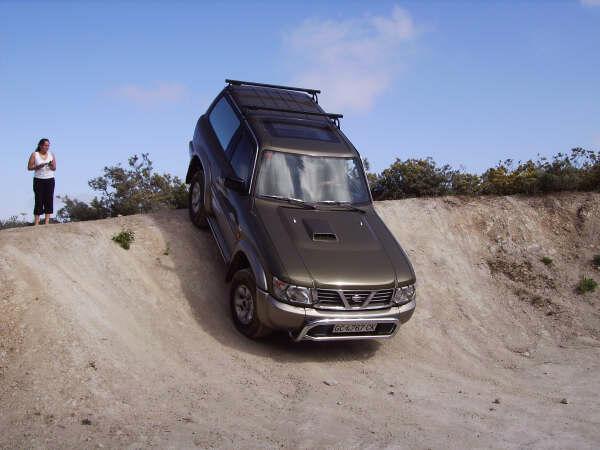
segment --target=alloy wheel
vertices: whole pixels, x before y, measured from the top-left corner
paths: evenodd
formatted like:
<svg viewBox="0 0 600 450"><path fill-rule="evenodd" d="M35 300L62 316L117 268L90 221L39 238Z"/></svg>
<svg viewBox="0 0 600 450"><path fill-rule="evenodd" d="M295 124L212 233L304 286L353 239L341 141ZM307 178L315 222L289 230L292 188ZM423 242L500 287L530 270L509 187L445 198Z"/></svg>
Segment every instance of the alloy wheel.
<svg viewBox="0 0 600 450"><path fill-rule="evenodd" d="M254 308L252 294L249 288L245 284L240 284L236 289L234 296L234 305L237 318L241 324L247 325L251 322L253 318Z"/></svg>
<svg viewBox="0 0 600 450"><path fill-rule="evenodd" d="M201 203L201 191L200 186L198 182L194 182L192 186L192 208L194 213L197 213L199 211Z"/></svg>

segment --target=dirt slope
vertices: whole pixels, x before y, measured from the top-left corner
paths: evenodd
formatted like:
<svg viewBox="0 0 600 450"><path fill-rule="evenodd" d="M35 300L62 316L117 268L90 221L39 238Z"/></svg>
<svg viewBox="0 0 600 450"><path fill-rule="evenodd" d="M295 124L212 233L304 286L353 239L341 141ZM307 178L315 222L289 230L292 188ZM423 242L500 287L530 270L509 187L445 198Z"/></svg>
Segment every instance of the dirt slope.
<svg viewBox="0 0 600 450"><path fill-rule="evenodd" d="M573 289L584 274L600 280L600 272L591 266L591 257L600 253L600 194L566 194L543 198L421 199L378 203L378 211L411 257L419 282L417 312L392 341L293 345L282 335L263 342L250 342L235 331L229 317L224 265L210 235L192 228L184 211L70 224L0 231L0 447L207 447L468 448L598 448L600 444L600 291L579 296ZM135 230L136 240L128 252L110 240L124 226ZM544 255L554 259L549 267L539 261Z"/></svg>

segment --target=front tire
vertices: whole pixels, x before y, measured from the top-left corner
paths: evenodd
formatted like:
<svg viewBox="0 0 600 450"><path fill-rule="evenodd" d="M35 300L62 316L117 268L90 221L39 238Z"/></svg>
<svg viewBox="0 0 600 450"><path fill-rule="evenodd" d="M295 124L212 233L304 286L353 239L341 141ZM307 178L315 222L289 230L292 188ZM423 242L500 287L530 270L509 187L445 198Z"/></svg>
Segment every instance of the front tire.
<svg viewBox="0 0 600 450"><path fill-rule="evenodd" d="M195 226L202 229L207 229L208 227L204 205L204 172L200 170L193 175L188 196L188 208L190 219Z"/></svg>
<svg viewBox="0 0 600 450"><path fill-rule="evenodd" d="M241 269L233 276L230 293L230 303L233 322L238 330L246 336L252 339L263 337L271 333L271 330L262 323L259 318L257 312L257 289L253 274L249 269Z"/></svg>

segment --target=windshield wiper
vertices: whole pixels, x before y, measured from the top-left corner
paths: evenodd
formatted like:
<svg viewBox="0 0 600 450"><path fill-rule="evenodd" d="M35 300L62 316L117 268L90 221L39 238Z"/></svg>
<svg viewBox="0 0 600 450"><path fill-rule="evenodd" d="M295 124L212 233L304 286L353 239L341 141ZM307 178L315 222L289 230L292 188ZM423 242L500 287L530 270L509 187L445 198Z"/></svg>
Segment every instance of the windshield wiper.
<svg viewBox="0 0 600 450"><path fill-rule="evenodd" d="M259 197L264 198L269 198L287 202L288 203L302 207L306 209L316 209L318 208L314 205L306 202L300 199L295 198L276 195L262 195Z"/></svg>
<svg viewBox="0 0 600 450"><path fill-rule="evenodd" d="M345 209L362 213L366 213L365 211L355 206L348 202L344 202L332 200L323 200L325 201L320 201L316 203L321 204L337 206L343 207Z"/></svg>

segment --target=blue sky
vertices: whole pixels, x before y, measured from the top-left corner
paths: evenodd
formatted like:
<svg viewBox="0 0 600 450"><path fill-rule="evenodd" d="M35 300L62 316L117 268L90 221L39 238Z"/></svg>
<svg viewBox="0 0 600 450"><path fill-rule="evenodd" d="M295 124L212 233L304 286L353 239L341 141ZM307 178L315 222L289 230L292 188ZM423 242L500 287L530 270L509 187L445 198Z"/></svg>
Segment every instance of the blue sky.
<svg viewBox="0 0 600 450"><path fill-rule="evenodd" d="M149 152L156 168L183 177L187 167L187 146L196 120L229 78L286 84L291 83L324 90L320 103L331 112L343 112L342 129L378 172L399 158L432 156L436 161L479 172L505 158L528 159L540 154L548 156L578 146L600 151L600 0L568 0L547 2L456 2L279 2L0 2L0 187L0 219L23 212L30 215L33 205L31 174L25 170L27 158L41 137L48 137L59 162L56 192L89 200L92 194L86 181L101 173L103 166L123 162L134 153Z"/></svg>

